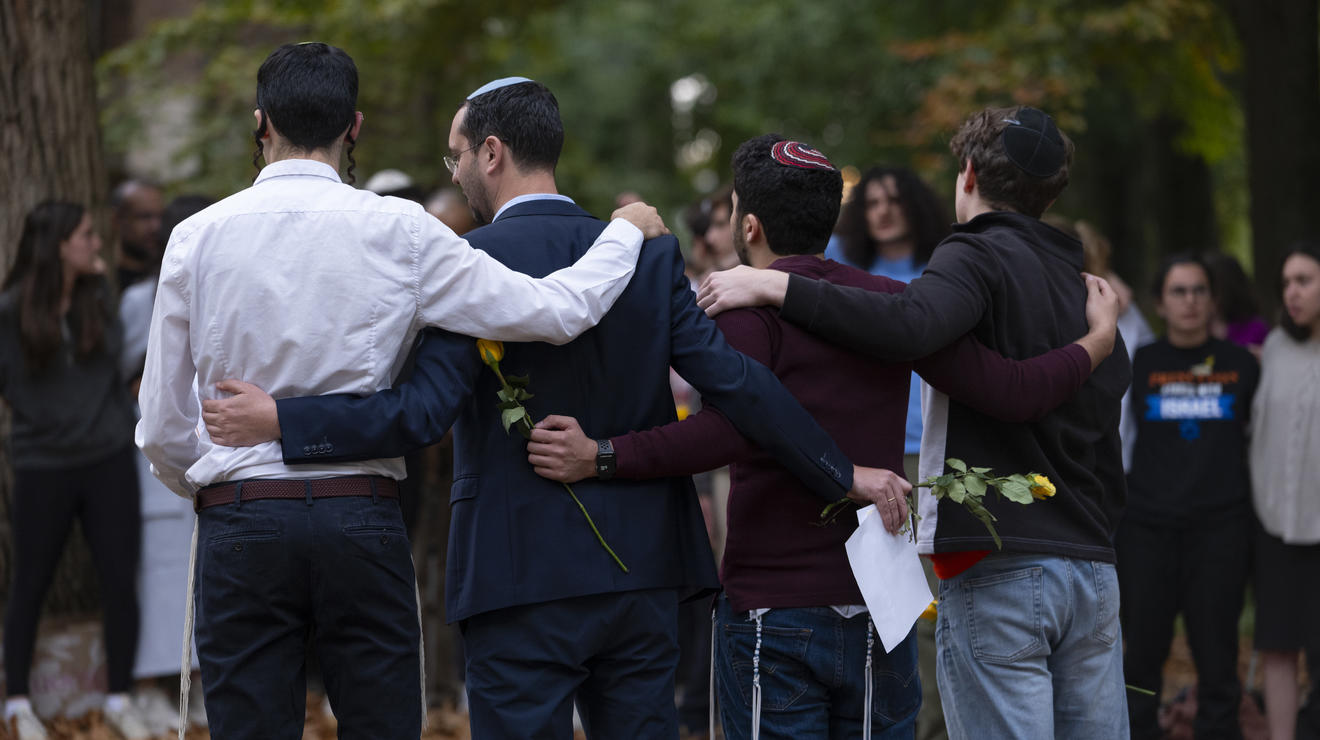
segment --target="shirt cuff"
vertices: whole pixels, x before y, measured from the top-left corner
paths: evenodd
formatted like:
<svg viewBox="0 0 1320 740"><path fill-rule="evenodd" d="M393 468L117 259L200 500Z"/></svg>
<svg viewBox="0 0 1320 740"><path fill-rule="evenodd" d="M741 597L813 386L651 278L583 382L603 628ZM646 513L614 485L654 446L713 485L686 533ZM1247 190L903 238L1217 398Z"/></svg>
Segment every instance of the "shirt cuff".
<svg viewBox="0 0 1320 740"><path fill-rule="evenodd" d="M633 463L638 459L637 451L634 442L633 435L623 435L609 438L614 450L616 470L615 477L630 479L639 477L639 471Z"/></svg>

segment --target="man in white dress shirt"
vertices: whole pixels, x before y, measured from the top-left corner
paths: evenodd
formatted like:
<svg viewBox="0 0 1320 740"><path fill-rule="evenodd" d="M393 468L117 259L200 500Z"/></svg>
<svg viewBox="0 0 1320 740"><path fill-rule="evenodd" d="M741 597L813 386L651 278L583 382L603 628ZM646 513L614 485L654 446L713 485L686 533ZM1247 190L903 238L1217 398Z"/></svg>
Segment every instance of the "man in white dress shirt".
<svg viewBox="0 0 1320 740"><path fill-rule="evenodd" d="M653 208L634 205L616 212L637 224L615 219L578 263L539 280L511 270L465 243L416 204L355 189L341 182L336 170L347 141L350 155L363 121L356 106L357 70L347 53L323 43L281 46L258 70L256 138L267 164L253 185L187 220L174 230L164 257L140 395L142 414L136 440L164 484L194 501L199 514L196 574L197 643L212 734L224 738L298 738L303 731L305 648L313 640L342 737L415 738L420 735L423 707L415 577L396 497L402 459L285 467L278 441L242 449L215 445L198 425L198 398L215 398L217 381L245 377L279 397L348 392L366 394L389 387L420 327L429 325L492 339L565 343L597 323L629 282L643 238L665 231Z"/></svg>

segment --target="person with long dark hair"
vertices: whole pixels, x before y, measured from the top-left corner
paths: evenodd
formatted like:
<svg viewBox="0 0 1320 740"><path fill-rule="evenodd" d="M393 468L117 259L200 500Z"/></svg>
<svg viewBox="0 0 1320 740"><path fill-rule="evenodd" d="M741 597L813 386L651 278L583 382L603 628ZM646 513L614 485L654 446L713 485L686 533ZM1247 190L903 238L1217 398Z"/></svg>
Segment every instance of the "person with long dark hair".
<svg viewBox="0 0 1320 740"><path fill-rule="evenodd" d="M149 736L128 698L139 624L135 585L139 548L140 514L132 441L134 415L118 367L119 329L110 306L100 239L85 208L75 203L48 201L38 205L26 216L15 263L0 292L0 392L13 414L11 441L14 463L12 576L4 626L4 665L9 691L4 714L22 740L47 737L30 705L28 682L41 606L75 517L79 519L93 556L102 593L108 684L105 719L127 739Z"/></svg>
<svg viewBox="0 0 1320 740"><path fill-rule="evenodd" d="M1293 245L1285 255L1282 270L1284 312L1280 324L1265 339L1262 355L1262 380L1252 408L1252 437L1249 457L1255 509L1259 523L1256 533L1254 583L1256 601L1254 646L1263 656L1265 706L1272 740L1293 739L1298 718L1298 654L1305 649L1311 671L1312 691L1305 718L1313 724L1320 692L1315 688L1320 659L1320 589L1315 588L1320 565L1320 476L1320 412L1320 243L1304 242Z"/></svg>

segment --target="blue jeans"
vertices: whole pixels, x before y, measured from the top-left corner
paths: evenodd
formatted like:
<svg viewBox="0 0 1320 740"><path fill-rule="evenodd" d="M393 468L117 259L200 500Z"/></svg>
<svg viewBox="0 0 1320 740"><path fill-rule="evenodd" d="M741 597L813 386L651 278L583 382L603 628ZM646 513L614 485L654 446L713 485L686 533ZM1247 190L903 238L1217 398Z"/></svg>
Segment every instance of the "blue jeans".
<svg viewBox="0 0 1320 740"><path fill-rule="evenodd" d="M340 738L418 738L421 731L420 630L413 563L397 500L347 497L306 500L258 500L212 507L200 511L196 574L196 640L211 734L214 738L302 738L304 721L306 652L310 639L319 658L327 694L337 718Z"/></svg>
<svg viewBox="0 0 1320 740"><path fill-rule="evenodd" d="M1054 738L1110 740L1129 736L1123 673L1118 581L1113 564L1048 555L991 556L955 577L940 582L937 629L938 680L950 738L1012 738L1022 740Z"/></svg>
<svg viewBox="0 0 1320 740"><path fill-rule="evenodd" d="M762 688L761 737L768 739L805 740L816 738L856 738L862 733L868 617L864 614L846 620L828 607L772 609L762 617L762 641L760 653L760 680ZM736 614L723 594L717 600L715 650L717 684L724 735L729 740L749 738L753 720L752 707L753 658L756 642L756 624L744 612ZM888 655L876 636L872 652L872 738L912 738L921 698L915 630Z"/></svg>

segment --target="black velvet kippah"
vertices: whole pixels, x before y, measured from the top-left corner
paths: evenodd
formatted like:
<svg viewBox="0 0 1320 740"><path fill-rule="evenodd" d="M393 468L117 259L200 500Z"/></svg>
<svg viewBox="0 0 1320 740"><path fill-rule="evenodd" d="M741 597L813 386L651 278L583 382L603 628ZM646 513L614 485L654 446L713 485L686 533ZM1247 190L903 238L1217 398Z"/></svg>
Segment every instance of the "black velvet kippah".
<svg viewBox="0 0 1320 740"><path fill-rule="evenodd" d="M1028 174L1040 178L1050 177L1059 171L1066 161L1066 149L1061 135L1050 116L1039 110L1028 107L1022 107L1015 118L1005 119L1009 125L1002 131L1002 139L1008 158L1019 168Z"/></svg>

